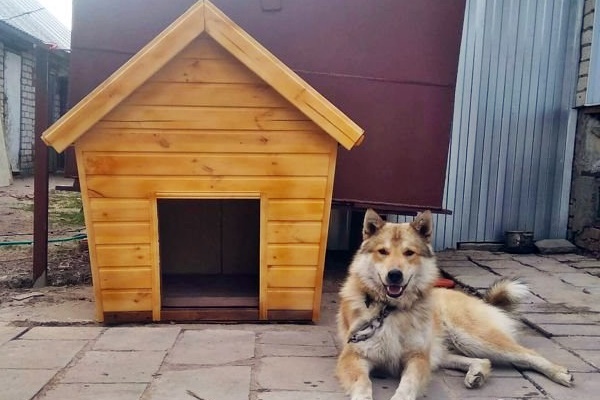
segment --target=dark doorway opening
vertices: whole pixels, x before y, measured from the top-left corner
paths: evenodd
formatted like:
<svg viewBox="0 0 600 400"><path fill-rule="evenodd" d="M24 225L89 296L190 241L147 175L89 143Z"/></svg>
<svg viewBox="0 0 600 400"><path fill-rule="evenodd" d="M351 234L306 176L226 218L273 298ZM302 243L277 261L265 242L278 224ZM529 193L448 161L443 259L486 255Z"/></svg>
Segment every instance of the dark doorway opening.
<svg viewBox="0 0 600 400"><path fill-rule="evenodd" d="M158 199L159 250L160 258L162 309L237 308L249 308L258 309L259 299L260 230L260 199L210 199L206 200L190 199Z"/></svg>

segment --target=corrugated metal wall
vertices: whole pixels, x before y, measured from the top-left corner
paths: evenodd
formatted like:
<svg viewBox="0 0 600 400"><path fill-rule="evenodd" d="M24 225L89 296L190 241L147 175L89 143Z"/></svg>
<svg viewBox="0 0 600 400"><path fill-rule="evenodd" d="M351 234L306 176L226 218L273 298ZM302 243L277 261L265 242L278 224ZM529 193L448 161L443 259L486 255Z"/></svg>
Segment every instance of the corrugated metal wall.
<svg viewBox="0 0 600 400"><path fill-rule="evenodd" d="M566 232L576 113L573 109L575 84L578 70L579 44L583 0L467 0L455 99L455 110L443 206L453 211L453 216L437 216L435 245L437 249L454 248L458 242L502 241L505 230L533 230L536 238L565 238Z"/></svg>

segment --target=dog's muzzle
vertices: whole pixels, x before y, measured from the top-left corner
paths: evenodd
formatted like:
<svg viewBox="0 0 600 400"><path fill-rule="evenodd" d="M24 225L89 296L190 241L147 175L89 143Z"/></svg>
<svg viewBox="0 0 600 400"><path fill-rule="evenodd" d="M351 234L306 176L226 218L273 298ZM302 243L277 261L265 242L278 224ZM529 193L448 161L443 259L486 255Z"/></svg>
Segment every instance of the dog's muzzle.
<svg viewBox="0 0 600 400"><path fill-rule="evenodd" d="M393 298L397 298L401 296L404 292L407 286L412 278L412 275L405 284L402 284L404 280L404 276L402 272L398 269L394 269L389 271L386 277L386 284L384 284L386 291L387 296Z"/></svg>

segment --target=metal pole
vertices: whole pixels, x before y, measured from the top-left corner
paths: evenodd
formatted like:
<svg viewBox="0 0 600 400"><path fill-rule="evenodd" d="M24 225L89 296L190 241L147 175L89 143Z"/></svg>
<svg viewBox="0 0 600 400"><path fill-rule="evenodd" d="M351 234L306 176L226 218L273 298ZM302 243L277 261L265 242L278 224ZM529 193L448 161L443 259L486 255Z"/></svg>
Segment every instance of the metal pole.
<svg viewBox="0 0 600 400"><path fill-rule="evenodd" d="M34 155L34 227L33 260L33 287L47 286L48 239L48 189L49 185L48 148L42 140L41 135L49 125L48 67L49 61L49 49L42 45L38 45L35 49L36 58L35 71L35 132Z"/></svg>

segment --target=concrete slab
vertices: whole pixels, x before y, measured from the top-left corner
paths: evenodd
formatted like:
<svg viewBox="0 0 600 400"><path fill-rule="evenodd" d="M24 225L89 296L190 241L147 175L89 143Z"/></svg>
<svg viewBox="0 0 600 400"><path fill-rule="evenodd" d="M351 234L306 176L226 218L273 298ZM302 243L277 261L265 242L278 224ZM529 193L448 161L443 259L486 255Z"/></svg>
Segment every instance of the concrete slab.
<svg viewBox="0 0 600 400"><path fill-rule="evenodd" d="M94 350L126 350L155 351L166 350L172 347L181 330L179 327L143 326L145 327L118 327L108 328L100 337L94 345Z"/></svg>
<svg viewBox="0 0 600 400"><path fill-rule="evenodd" d="M317 400L348 400L348 398L345 394L338 392L312 392L308 393L305 391L275 391L263 392L256 393L256 400L296 400L306 398L304 399Z"/></svg>
<svg viewBox="0 0 600 400"><path fill-rule="evenodd" d="M66 340L24 340L18 339L6 343L0 347L0 368L46 369L52 369L61 368L67 365L72 359L85 345L86 341Z"/></svg>
<svg viewBox="0 0 600 400"><path fill-rule="evenodd" d="M600 350L577 350L575 353L585 361L594 366L595 368L600 369Z"/></svg>
<svg viewBox="0 0 600 400"><path fill-rule="evenodd" d="M574 253L571 253L567 254L557 254L545 255L544 257L553 259L560 262L570 263L571 262L575 262L588 259L585 256Z"/></svg>
<svg viewBox="0 0 600 400"><path fill-rule="evenodd" d="M540 336L523 335L519 341L522 345L533 349L551 361L563 366L574 372L589 372L594 371L594 368L589 365L580 358L574 355L570 352L562 348L550 339Z"/></svg>
<svg viewBox="0 0 600 400"><path fill-rule="evenodd" d="M494 260L502 260L509 259L514 255L507 253L501 252L485 251L481 251L472 250L468 251L461 251L466 255L473 261Z"/></svg>
<svg viewBox="0 0 600 400"><path fill-rule="evenodd" d="M167 371L160 374L151 384L143 398L153 400L192 399L245 400L249 398L251 371L251 366L223 366L202 368L183 371Z"/></svg>
<svg viewBox="0 0 600 400"><path fill-rule="evenodd" d="M71 301L53 304L47 303L40 303L26 304L19 306L0 308L0 321L7 321L14 322L23 321L29 324L88 324L95 323L95 306L93 302L85 300L69 300Z"/></svg>
<svg viewBox="0 0 600 400"><path fill-rule="evenodd" d="M525 398L545 398L544 394L537 389L533 384L523 377L502 377L492 374L486 383L480 389L467 389L464 385L464 377L445 376L444 381L449 387L455 399L499 399L516 398L520 399Z"/></svg>
<svg viewBox="0 0 600 400"><path fill-rule="evenodd" d="M476 262L481 265L495 270L497 269L501 270L512 269L519 271L528 268L528 267L516 261L509 259L503 259L499 260L483 260ZM500 272L502 271L497 271Z"/></svg>
<svg viewBox="0 0 600 400"><path fill-rule="evenodd" d="M55 385L46 392L39 396L39 400L64 400L68 399L87 400L139 400L147 386L147 383L129 383L121 384L117 383L99 384L89 384L71 383L69 384L59 384Z"/></svg>
<svg viewBox="0 0 600 400"><path fill-rule="evenodd" d="M557 324L536 324L537 327L549 335L556 336L592 336L596 337L600 336L600 325L591 325Z"/></svg>
<svg viewBox="0 0 600 400"><path fill-rule="evenodd" d="M598 399L598 393L600 393L600 374L596 373L574 373L574 386L569 388L550 381L544 376L535 372L528 371L524 374L534 382L544 388L544 391L550 395L552 399L561 400L577 399L578 400L594 400Z"/></svg>
<svg viewBox="0 0 600 400"><path fill-rule="evenodd" d="M334 339L331 334L327 329L318 329L308 332L300 332L296 330L277 331L265 332L258 335L257 343L267 344L298 345L308 346L312 345L317 346L334 346L335 344Z"/></svg>
<svg viewBox="0 0 600 400"><path fill-rule="evenodd" d="M600 323L600 314L592 313L526 313L523 317L530 322L536 324L585 324Z"/></svg>
<svg viewBox="0 0 600 400"><path fill-rule="evenodd" d="M584 271L594 276L599 277L600 277L600 268L584 268L580 270L583 271Z"/></svg>
<svg viewBox="0 0 600 400"><path fill-rule="evenodd" d="M53 377L60 369L0 369L0 388L1 386L0 398L8 400L29 400L39 392Z"/></svg>
<svg viewBox="0 0 600 400"><path fill-rule="evenodd" d="M600 278L589 274L585 272L572 272L570 273L562 273L556 274L562 281L577 287L600 287Z"/></svg>
<svg viewBox="0 0 600 400"><path fill-rule="evenodd" d="M216 365L242 361L254 358L255 344L255 333L250 331L209 329L204 330L192 331L188 330L184 332L180 339L169 353L166 359L168 363L174 364Z"/></svg>
<svg viewBox="0 0 600 400"><path fill-rule="evenodd" d="M491 274L487 275L478 276L466 275L460 275L454 276L453 274L453 279L460 284L468 287L478 289L482 289L489 288L494 282L501 277Z"/></svg>
<svg viewBox="0 0 600 400"><path fill-rule="evenodd" d="M569 349L574 350L600 350L600 341L597 337L587 336L571 336L567 337L557 337L552 339L557 342L561 345Z"/></svg>
<svg viewBox="0 0 600 400"><path fill-rule="evenodd" d="M5 343L17 337L27 330L27 328L21 327L0 326L0 346Z"/></svg>
<svg viewBox="0 0 600 400"><path fill-rule="evenodd" d="M41 327L33 327L20 338L28 340L52 340L56 339L71 340L93 340L106 328L100 327L83 327L75 326L47 327L43 326Z"/></svg>
<svg viewBox="0 0 600 400"><path fill-rule="evenodd" d="M286 356L313 357L336 357L338 353L337 347L333 346L300 345L263 344L257 344L257 349L256 353L258 357L273 356L277 356L281 357Z"/></svg>
<svg viewBox="0 0 600 400"><path fill-rule="evenodd" d="M543 254L571 253L572 253L577 251L577 247L569 241L565 239L542 239L544 240L539 240L534 243L538 250Z"/></svg>
<svg viewBox="0 0 600 400"><path fill-rule="evenodd" d="M451 250L445 250L437 253L436 256L438 260L468 260L468 255L461 251Z"/></svg>
<svg viewBox="0 0 600 400"><path fill-rule="evenodd" d="M596 269L600 268L600 260L589 259L585 259L585 260L578 261L570 264L575 268L582 269L584 269L582 268Z"/></svg>
<svg viewBox="0 0 600 400"><path fill-rule="evenodd" d="M437 263L438 267L443 268L449 267L450 268L460 267L465 268L479 268L479 266L473 262L465 258L466 259L446 259L438 260Z"/></svg>
<svg viewBox="0 0 600 400"><path fill-rule="evenodd" d="M65 374L59 383L147 383L151 381L153 375L159 368L165 356L165 352L161 351L88 351L74 365L67 369Z"/></svg>
<svg viewBox="0 0 600 400"><path fill-rule="evenodd" d="M336 359L334 358L306 357L265 357L260 360L256 380L259 387L263 389L274 390L316 391L335 392L341 390L334 375ZM293 373L282 373L282 371L293 371ZM306 398L312 398L308 394Z"/></svg>
<svg viewBox="0 0 600 400"><path fill-rule="evenodd" d="M440 267L443 271L453 276L472 276L476 277L485 276L495 277L496 279L500 277L494 274L487 270L475 264L471 266L454 266Z"/></svg>

